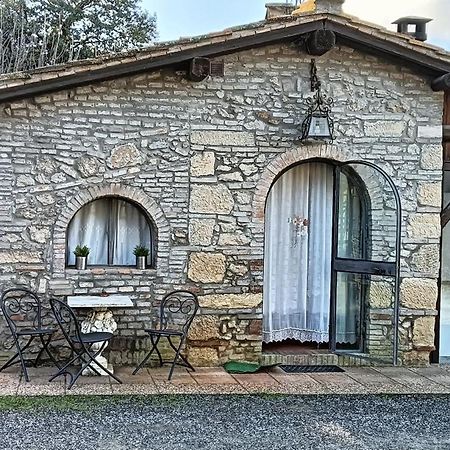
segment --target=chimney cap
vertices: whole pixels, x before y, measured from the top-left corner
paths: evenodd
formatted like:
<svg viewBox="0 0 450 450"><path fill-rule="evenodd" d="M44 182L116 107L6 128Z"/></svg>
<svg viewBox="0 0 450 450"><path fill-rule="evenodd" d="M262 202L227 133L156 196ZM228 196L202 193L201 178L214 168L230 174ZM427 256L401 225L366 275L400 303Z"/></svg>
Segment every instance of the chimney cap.
<svg viewBox="0 0 450 450"><path fill-rule="evenodd" d="M416 16L407 16L398 19L395 21L391 23L396 24L402 24L406 23L411 24L425 24L431 22L433 19Z"/></svg>
<svg viewBox="0 0 450 450"><path fill-rule="evenodd" d="M335 14L339 15L342 14L342 7L345 1L346 0L315 0L316 9L316 13L326 13Z"/></svg>
<svg viewBox="0 0 450 450"><path fill-rule="evenodd" d="M410 36L417 40L422 41L427 41L427 33L426 31L427 25L432 19L422 17L410 16L408 17L403 17L392 23L397 24L397 29L398 33ZM410 25L416 26L414 31L410 30Z"/></svg>
<svg viewBox="0 0 450 450"><path fill-rule="evenodd" d="M287 16L291 15L295 8L293 4L289 2L273 2L265 4L266 10L266 20L275 18L283 16Z"/></svg>
<svg viewBox="0 0 450 450"><path fill-rule="evenodd" d="M281 7L285 6L289 7L294 6L292 2L270 2L265 4L265 7Z"/></svg>

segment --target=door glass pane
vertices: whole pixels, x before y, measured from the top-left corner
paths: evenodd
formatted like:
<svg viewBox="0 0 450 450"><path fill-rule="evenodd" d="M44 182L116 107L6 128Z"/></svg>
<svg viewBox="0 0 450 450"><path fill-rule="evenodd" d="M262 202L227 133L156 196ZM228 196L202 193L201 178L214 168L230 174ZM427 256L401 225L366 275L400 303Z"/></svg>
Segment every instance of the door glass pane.
<svg viewBox="0 0 450 450"><path fill-rule="evenodd" d="M336 307L336 349L358 355L363 358L367 358L388 364L392 364L393 348L393 330L395 279L391 277L357 274L338 272L337 276Z"/></svg>
<svg viewBox="0 0 450 450"><path fill-rule="evenodd" d="M336 343L337 349L362 350L362 307L364 296L364 290L363 275L339 272L337 275L336 330Z"/></svg>
<svg viewBox="0 0 450 450"><path fill-rule="evenodd" d="M337 257L342 258L361 259L385 262L395 262L397 219L397 213L394 192L385 177L375 169L361 164L352 164L343 168L339 178L338 227L338 234Z"/></svg>
<svg viewBox="0 0 450 450"><path fill-rule="evenodd" d="M362 259L364 256L363 246L364 238L364 229L362 224L366 222L363 198L363 194L353 182L352 178L342 173L339 179L339 193L338 216L338 256L341 258Z"/></svg>

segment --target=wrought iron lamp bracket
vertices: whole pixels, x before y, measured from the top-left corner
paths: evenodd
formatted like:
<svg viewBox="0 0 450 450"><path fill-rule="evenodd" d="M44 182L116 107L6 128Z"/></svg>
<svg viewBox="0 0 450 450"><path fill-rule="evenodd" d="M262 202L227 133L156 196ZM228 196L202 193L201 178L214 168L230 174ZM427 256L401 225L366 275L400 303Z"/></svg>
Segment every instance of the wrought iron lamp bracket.
<svg viewBox="0 0 450 450"><path fill-rule="evenodd" d="M334 132L334 123L331 117L331 113L334 100L330 97L322 92L322 85L317 75L317 69L314 58L311 61L310 77L311 81L311 91L315 93L313 96L306 99L307 115L302 124L302 135L301 140L303 141L308 139L333 140ZM319 120L326 124L328 129L326 135L320 134L316 135L311 132L311 124L313 119L317 121Z"/></svg>

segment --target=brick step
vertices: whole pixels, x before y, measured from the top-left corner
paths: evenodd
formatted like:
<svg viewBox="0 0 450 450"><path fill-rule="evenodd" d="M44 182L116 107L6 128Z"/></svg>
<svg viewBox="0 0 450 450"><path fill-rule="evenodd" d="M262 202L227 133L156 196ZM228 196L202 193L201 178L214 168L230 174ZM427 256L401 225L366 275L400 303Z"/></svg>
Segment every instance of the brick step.
<svg viewBox="0 0 450 450"><path fill-rule="evenodd" d="M379 363L369 359L367 354L355 355L337 355L332 353L314 354L295 354L287 355L275 353L263 353L261 357L261 365L266 366L279 364L288 365L336 365L344 367L365 366L370 366L379 365Z"/></svg>
<svg viewBox="0 0 450 450"><path fill-rule="evenodd" d="M273 365L277 364L290 365L338 365L338 356L334 354L294 354L288 355L273 353L265 353L262 355L261 364L264 365Z"/></svg>

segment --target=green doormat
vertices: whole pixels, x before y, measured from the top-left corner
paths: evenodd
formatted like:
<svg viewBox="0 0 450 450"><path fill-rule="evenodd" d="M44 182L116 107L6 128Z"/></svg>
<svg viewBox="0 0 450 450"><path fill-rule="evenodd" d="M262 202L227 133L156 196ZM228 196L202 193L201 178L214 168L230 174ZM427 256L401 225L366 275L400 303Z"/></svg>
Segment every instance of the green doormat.
<svg viewBox="0 0 450 450"><path fill-rule="evenodd" d="M258 364L259 363L244 362L238 361L230 361L226 363L225 363L223 367L228 373L237 374L251 373L255 373L263 367Z"/></svg>

